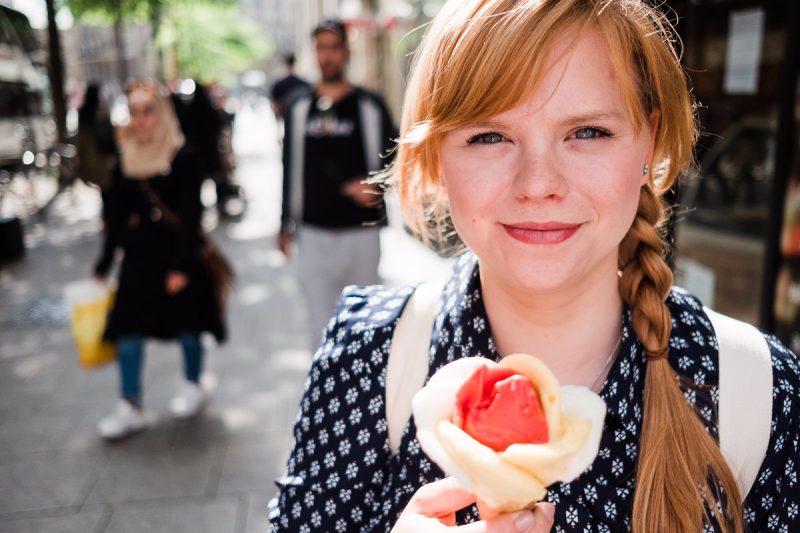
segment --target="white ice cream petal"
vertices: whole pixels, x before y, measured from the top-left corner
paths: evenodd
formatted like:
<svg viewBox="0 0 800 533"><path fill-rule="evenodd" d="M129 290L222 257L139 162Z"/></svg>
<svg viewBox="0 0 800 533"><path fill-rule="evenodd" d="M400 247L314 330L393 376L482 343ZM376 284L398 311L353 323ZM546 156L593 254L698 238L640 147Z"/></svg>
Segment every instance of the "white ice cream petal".
<svg viewBox="0 0 800 533"><path fill-rule="evenodd" d="M412 401L412 410L417 430L417 438L421 447L428 456L434 462L447 473L455 476L463 483L462 479L468 479L466 475L457 467L441 444L437 432L438 425L442 421L450 421L457 391L460 385L453 380L440 380L435 384L432 379L425 387L416 393ZM464 487L472 491L471 485Z"/></svg>
<svg viewBox="0 0 800 533"><path fill-rule="evenodd" d="M452 460L458 462L467 476L467 480L479 499L494 510L503 512L521 509L544 497L546 490L534 475L501 459L495 451L475 440L455 425L448 421L442 421L439 426L439 436L445 447L450 453ZM455 477L463 484L462 474Z"/></svg>
<svg viewBox="0 0 800 533"><path fill-rule="evenodd" d="M441 421L450 421L453 411L458 390L473 374L482 365L496 365L493 361L478 357L471 357L457 360L447 365L436 372L425 386L416 393L412 401L412 411L417 429L417 438L424 452L445 472L458 478L468 490L474 490L469 479L451 459L441 444L437 435L438 428Z"/></svg>
<svg viewBox="0 0 800 533"><path fill-rule="evenodd" d="M567 385L560 387L561 397L561 406L564 413L579 418L591 421L591 430L582 447L576 451L560 480L567 482L576 478L592 464L598 453L606 412L606 405L601 397L586 387Z"/></svg>

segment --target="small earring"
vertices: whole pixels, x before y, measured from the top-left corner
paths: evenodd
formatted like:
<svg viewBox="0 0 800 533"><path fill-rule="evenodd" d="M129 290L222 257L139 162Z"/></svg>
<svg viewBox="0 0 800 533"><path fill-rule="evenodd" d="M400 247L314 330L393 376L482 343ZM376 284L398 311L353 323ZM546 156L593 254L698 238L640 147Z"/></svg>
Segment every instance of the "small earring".
<svg viewBox="0 0 800 533"><path fill-rule="evenodd" d="M643 176L645 176L647 175L649 171L649 167L648 165L644 165L642 173Z"/></svg>

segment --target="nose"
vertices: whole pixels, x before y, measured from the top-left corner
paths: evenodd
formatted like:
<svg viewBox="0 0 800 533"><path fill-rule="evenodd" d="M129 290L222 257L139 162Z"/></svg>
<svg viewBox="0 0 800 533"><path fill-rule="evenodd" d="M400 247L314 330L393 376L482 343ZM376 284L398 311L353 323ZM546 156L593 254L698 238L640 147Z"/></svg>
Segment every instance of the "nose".
<svg viewBox="0 0 800 533"><path fill-rule="evenodd" d="M567 193L568 183L560 165L555 163L552 156L547 149L539 150L522 150L518 167L512 183L512 190L515 197L520 200L540 200L556 198L561 198Z"/></svg>

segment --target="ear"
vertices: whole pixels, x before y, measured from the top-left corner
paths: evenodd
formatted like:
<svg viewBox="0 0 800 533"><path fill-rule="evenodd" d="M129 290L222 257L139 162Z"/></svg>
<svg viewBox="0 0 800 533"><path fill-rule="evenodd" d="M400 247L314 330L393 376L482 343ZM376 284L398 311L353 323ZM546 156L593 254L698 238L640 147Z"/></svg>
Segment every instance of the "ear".
<svg viewBox="0 0 800 533"><path fill-rule="evenodd" d="M653 169L652 159L653 157L656 138L660 121L660 111L655 109L650 114L647 125L649 130L648 133L649 134L648 147L645 159L642 165L647 165L650 169L648 173L642 176L641 185L644 186L650 179Z"/></svg>

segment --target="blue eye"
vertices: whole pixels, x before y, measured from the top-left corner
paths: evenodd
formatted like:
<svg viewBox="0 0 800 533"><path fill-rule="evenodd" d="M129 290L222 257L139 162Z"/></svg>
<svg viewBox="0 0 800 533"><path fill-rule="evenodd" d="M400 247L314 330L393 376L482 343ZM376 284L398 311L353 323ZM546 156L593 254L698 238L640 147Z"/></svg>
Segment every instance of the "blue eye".
<svg viewBox="0 0 800 533"><path fill-rule="evenodd" d="M582 140L591 140L600 138L605 137L610 137L613 135L606 130L600 128L592 127L583 127L585 128L578 129L574 134L574 138Z"/></svg>
<svg viewBox="0 0 800 533"><path fill-rule="evenodd" d="M467 144L495 144L503 141L505 139L501 134L493 132L488 132L475 135L467 140Z"/></svg>

